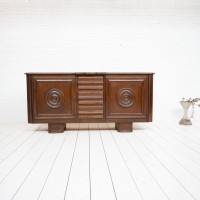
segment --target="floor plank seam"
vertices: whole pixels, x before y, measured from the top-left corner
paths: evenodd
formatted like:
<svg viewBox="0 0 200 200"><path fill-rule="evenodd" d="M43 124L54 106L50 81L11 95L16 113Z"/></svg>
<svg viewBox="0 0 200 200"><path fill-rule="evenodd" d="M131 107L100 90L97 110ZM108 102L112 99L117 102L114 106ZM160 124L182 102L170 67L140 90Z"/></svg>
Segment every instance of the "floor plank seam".
<svg viewBox="0 0 200 200"><path fill-rule="evenodd" d="M97 122L98 125L100 136L102 144L105 157L108 168L109 174L110 174L110 178L112 183L113 190L115 195L115 199L117 200L118 199L117 196L116 191L114 185L114 183L112 177L111 171L109 165L108 158L107 158L105 149L102 136L101 133L101 131L99 127L99 125Z"/></svg>
<svg viewBox="0 0 200 200"><path fill-rule="evenodd" d="M191 141L191 142L195 144L200 145L200 143L197 142L193 140L189 137L185 135L181 134L185 132L181 132L176 129L170 127L166 125L163 126L168 127L166 128L172 131L170 132L174 132L178 134L177 135L181 136L186 139Z"/></svg>
<svg viewBox="0 0 200 200"><path fill-rule="evenodd" d="M141 143L142 144L143 144L148 151L152 154L154 158L157 158L155 159L159 161L159 162L166 170L179 184L183 187L186 192L187 190L187 192L193 199L197 200L199 199L195 198L193 194L189 191L188 190L174 175L160 160L158 158L144 143L139 139L137 138L139 137L135 136Z"/></svg>
<svg viewBox="0 0 200 200"><path fill-rule="evenodd" d="M89 143L89 177L90 191L90 200L92 199L91 186L92 188L91 175L91 155L90 151L91 145L90 136L89 123L88 124L88 129Z"/></svg>
<svg viewBox="0 0 200 200"><path fill-rule="evenodd" d="M131 177L133 182L137 189L139 194L140 194L142 200L144 199L138 187L137 183L136 183L132 174L123 156L118 146L114 137L112 133L112 131L110 131L112 137L118 150L125 165Z"/></svg>
<svg viewBox="0 0 200 200"><path fill-rule="evenodd" d="M175 158L169 153L160 145L156 142L148 135L145 134L145 136L150 138L150 140L151 140L168 155L176 162L180 165L178 166L180 166L186 170L189 174L199 181L200 181L200 179L197 177L189 170Z"/></svg>
<svg viewBox="0 0 200 200"><path fill-rule="evenodd" d="M199 189L200 181L200 134L198 134L200 126L197 123L192 126L180 126L177 122L173 121L168 123L159 121L150 123L134 123L133 133L121 133L117 132L113 123L66 123L66 131L62 134L48 134L46 125L22 124L0 125L0 199L5 200L18 200L22 199L39 200L98 200L102 199L121 200L128 200L132 199L141 200L147 200L151 199L158 200L200 200L200 193Z"/></svg>
<svg viewBox="0 0 200 200"><path fill-rule="evenodd" d="M127 136L123 136L125 139L127 143L135 153L136 155L139 159L145 168L149 173L155 182L164 194L166 197L166 198L170 200L170 199L162 187L153 175L149 169L141 158L138 154L137 152L129 141L126 137Z"/></svg>
<svg viewBox="0 0 200 200"><path fill-rule="evenodd" d="M176 140L177 141L190 149L200 155L200 152L195 149L192 147L186 144L178 139L168 132L167 132L169 136Z"/></svg>
<svg viewBox="0 0 200 200"><path fill-rule="evenodd" d="M30 174L37 164L46 150L53 141L54 138L55 140L55 137L52 137L42 152L38 158L35 163L30 170L26 176L23 180L19 187L14 194L11 199L12 200L13 200L16 195L20 189L27 179Z"/></svg>
<svg viewBox="0 0 200 200"><path fill-rule="evenodd" d="M162 135L159 134L157 130L153 130L153 129L149 127L149 130L153 133L157 135L155 136L157 136L170 145L174 147L176 147L176 148L177 150L177 146L176 146L173 144L172 144L167 140L165 140L167 139L163 137L163 133ZM193 159L187 155L185 155L184 151L183 151L179 148L178 148L180 152L181 153L186 157L200 166L200 162L198 162L194 159ZM182 145L181 142L180 144Z"/></svg>
<svg viewBox="0 0 200 200"><path fill-rule="evenodd" d="M36 130L28 137L21 143L19 143L21 144L17 146L13 151L9 153L7 157L4 159L2 160L4 161L8 159L12 154L24 144L26 143L24 142L26 142L30 139L31 139L32 136L36 133L39 128ZM3 162L0 162L0 166L2 163ZM1 150L0 149L0 151L1 151Z"/></svg>
<svg viewBox="0 0 200 200"><path fill-rule="evenodd" d="M5 180L10 174L20 163L21 162L22 162L25 157L29 154L34 147L41 139L40 137L31 147L24 155L23 157L22 155L22 157L14 166L9 172L10 173L7 173L5 177L0 181L0 185L4 180L5 182Z"/></svg>
<svg viewBox="0 0 200 200"><path fill-rule="evenodd" d="M64 133L65 135L59 149L58 150L58 151L54 160L51 166L46 178L43 185L41 190L38 196L37 200L39 200L40 197L44 188L46 183L53 168L57 159L60 152L67 137L67 131Z"/></svg>
<svg viewBox="0 0 200 200"><path fill-rule="evenodd" d="M70 176L71 172L74 159L75 151L76 151L76 147L78 139L79 133L79 128L78 130L75 142L74 147L74 149L71 162L69 173L67 179L67 181L64 194L64 200L68 200L66 199L68 186L70 180ZM80 123L79 126L80 128Z"/></svg>

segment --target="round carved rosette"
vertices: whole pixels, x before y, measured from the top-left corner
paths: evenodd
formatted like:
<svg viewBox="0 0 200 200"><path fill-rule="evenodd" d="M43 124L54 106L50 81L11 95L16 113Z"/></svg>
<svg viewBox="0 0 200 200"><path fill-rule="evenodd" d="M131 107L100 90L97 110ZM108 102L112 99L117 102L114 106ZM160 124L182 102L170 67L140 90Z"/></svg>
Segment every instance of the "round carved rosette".
<svg viewBox="0 0 200 200"><path fill-rule="evenodd" d="M118 91L116 99L117 99L117 103L122 107L126 107L125 108L132 106L135 100L135 95L133 91L131 90L133 89L128 88L124 88Z"/></svg>
<svg viewBox="0 0 200 200"><path fill-rule="evenodd" d="M46 104L51 108L57 108L61 107L64 103L64 95L62 91L58 89L54 88L49 90L48 90L46 94Z"/></svg>

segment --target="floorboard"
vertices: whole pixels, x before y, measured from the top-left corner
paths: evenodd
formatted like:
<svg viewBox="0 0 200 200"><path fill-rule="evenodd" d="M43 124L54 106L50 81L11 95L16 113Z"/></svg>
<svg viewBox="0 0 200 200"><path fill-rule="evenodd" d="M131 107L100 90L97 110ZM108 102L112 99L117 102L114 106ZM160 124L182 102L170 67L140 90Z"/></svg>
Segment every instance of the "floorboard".
<svg viewBox="0 0 200 200"><path fill-rule="evenodd" d="M40 193L38 197L39 200L45 200L49 199L58 200L64 199L65 194L69 177L70 172L73 161L75 149L76 149L76 145L78 136L78 130L74 131L67 130L67 132L65 138L59 151L59 153L55 159L50 171L49 172L48 177L47 175L46 180L41 189ZM70 127L71 126L67 127L70 128Z"/></svg>
<svg viewBox="0 0 200 200"><path fill-rule="evenodd" d="M79 132L81 132L78 137L74 156L71 170L66 190L65 194L64 199L69 200L67 199L74 200L80 200L78 199L86 200L90 200L91 186L89 171L89 139L88 124L80 124L79 128Z"/></svg>
<svg viewBox="0 0 200 200"><path fill-rule="evenodd" d="M155 178L151 172L140 157L137 152L132 149L128 144L128 143L124 137L124 135L128 134L130 133L119 134L115 131L112 130L111 133L114 140L122 157L123 157L124 163L126 163L128 169L131 175L135 181L140 191L143 198L144 199L148 199L161 200L159 199L165 200L169 199L167 195L161 186Z"/></svg>
<svg viewBox="0 0 200 200"><path fill-rule="evenodd" d="M127 167L126 163L124 162L123 158L118 150L114 140L109 130L100 130L100 134L105 153L105 154L109 168L110 174L112 181L113 186L115 193L116 199L121 200L126 199L130 199L141 200L142 196L137 184L136 185L135 179L131 176L130 172Z"/></svg>
<svg viewBox="0 0 200 200"><path fill-rule="evenodd" d="M198 122L194 122L192 126L181 126L175 121L166 122L135 123L133 132L129 133L120 133L116 131L114 123L93 123L67 124L67 129L64 133L58 134L49 134L47 131L47 125L27 124L0 124L0 200L7 200L94 200L148 200L152 199L157 200L200 200L200 134Z"/></svg>
<svg viewBox="0 0 200 200"><path fill-rule="evenodd" d="M116 200L114 188L113 187L108 164L106 159L105 154L100 135L98 128L98 124L91 124L89 125L90 145L90 167L91 187L91 199L99 200L106 199L112 200Z"/></svg>

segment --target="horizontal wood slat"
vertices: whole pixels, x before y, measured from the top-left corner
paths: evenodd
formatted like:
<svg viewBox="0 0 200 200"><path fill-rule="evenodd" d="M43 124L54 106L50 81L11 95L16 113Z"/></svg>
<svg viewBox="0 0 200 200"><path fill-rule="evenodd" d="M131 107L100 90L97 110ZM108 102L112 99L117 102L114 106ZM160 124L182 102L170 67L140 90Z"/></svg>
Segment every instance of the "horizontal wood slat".
<svg viewBox="0 0 200 200"><path fill-rule="evenodd" d="M90 89L94 90L101 89L103 90L103 85L78 85L78 89Z"/></svg>
<svg viewBox="0 0 200 200"><path fill-rule="evenodd" d="M98 81L96 82L101 81L103 84L103 77L101 76L88 76L90 77L86 76L82 76L78 77L78 84L80 80L81 81L86 81L95 82Z"/></svg>
<svg viewBox="0 0 200 200"><path fill-rule="evenodd" d="M78 77L78 112L79 118L103 118L103 93L103 76L88 76L80 77L82 76Z"/></svg>
<svg viewBox="0 0 200 200"><path fill-rule="evenodd" d="M78 109L79 107L79 110L102 110L103 109L103 105L98 106L100 105L79 105Z"/></svg>
<svg viewBox="0 0 200 200"><path fill-rule="evenodd" d="M86 119L99 118L103 118L103 114L101 115L93 115L95 114L89 115L84 115L80 114L79 117L81 119Z"/></svg>
<svg viewBox="0 0 200 200"><path fill-rule="evenodd" d="M83 85L98 84L103 84L103 80L101 81L78 81L78 84L80 85L84 84Z"/></svg>
<svg viewBox="0 0 200 200"><path fill-rule="evenodd" d="M80 105L103 105L103 100L79 100L78 103Z"/></svg>
<svg viewBox="0 0 200 200"><path fill-rule="evenodd" d="M103 99L103 95L99 96L80 96L79 94L78 99Z"/></svg>
<svg viewBox="0 0 200 200"><path fill-rule="evenodd" d="M79 114L103 114L103 110L79 110Z"/></svg>
<svg viewBox="0 0 200 200"><path fill-rule="evenodd" d="M79 89L78 94L83 95L103 95L103 90L80 90Z"/></svg>

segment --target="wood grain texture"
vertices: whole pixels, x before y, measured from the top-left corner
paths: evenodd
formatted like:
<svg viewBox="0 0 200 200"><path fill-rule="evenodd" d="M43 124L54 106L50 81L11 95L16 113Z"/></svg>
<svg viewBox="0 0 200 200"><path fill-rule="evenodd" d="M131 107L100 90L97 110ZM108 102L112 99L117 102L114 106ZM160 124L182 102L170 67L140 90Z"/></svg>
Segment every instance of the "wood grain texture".
<svg viewBox="0 0 200 200"><path fill-rule="evenodd" d="M79 101L81 101L81 106L78 106L78 115L79 119L83 118L85 119L90 118L88 119L95 118L103 118L104 97L103 94L103 77L102 75L100 76L78 76L78 83L77 81L78 87L78 104L80 104ZM100 99L102 102L102 106L97 106L95 101L92 104L91 100L95 100L99 101ZM87 106L87 101L90 101L90 106ZM84 104L84 102L86 99L86 104Z"/></svg>
<svg viewBox="0 0 200 200"><path fill-rule="evenodd" d="M121 132L128 132L132 131L132 122L151 122L153 113L153 73L99 73L84 73L80 72L76 73L34 73L26 73L27 77L27 90L28 112L28 123L49 123L49 132L63 132L66 123L79 122L115 122L117 130Z"/></svg>

